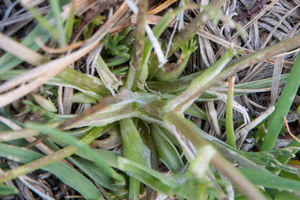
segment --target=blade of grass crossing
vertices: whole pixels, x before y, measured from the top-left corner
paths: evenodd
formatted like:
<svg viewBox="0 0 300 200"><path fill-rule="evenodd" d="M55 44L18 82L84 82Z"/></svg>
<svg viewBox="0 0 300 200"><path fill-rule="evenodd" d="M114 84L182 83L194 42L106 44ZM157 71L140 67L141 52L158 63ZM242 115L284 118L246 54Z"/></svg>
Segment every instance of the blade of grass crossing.
<svg viewBox="0 0 300 200"><path fill-rule="evenodd" d="M41 168L52 173L56 176L62 181L66 184L74 189L84 196L84 198L92 200L97 199L103 199L102 195L94 185L86 178L81 174L74 169L60 162L56 162L49 165ZM9 145L2 143L0 146L0 156L4 158L10 159L22 163L29 163L34 161L43 157L43 155L39 153L29 150L22 148ZM1 180L0 178L0 182L4 182Z"/></svg>
<svg viewBox="0 0 300 200"><path fill-rule="evenodd" d="M233 167L231 163L224 158L223 158L217 151L215 155L211 160L211 164L215 166L218 170L231 179L231 181L239 187L242 191L244 193L251 199L255 200L260 199L265 199L259 191L240 173ZM165 118L164 120L166 124L172 124L183 134L191 141L196 148L198 148L205 145L209 143L203 139L193 128L185 118L181 112L176 111L172 111L165 114Z"/></svg>
<svg viewBox="0 0 300 200"><path fill-rule="evenodd" d="M90 134L80 141L71 136L70 136L66 134L62 131L58 131L58 130L46 127L46 126L29 123L25 125L27 126L26 127L30 129L36 130L42 133L46 133L50 135L56 139L56 140L60 140L64 142L68 142L68 143L76 148L84 154L89 158L106 174L121 182L124 180L122 176L115 172L99 155L87 146L86 144L89 143L95 139L96 138L92 136L98 134L97 132L91 131Z"/></svg>
<svg viewBox="0 0 300 200"><path fill-rule="evenodd" d="M199 29L203 27L205 23L213 17L214 17L214 12L212 8L216 10L220 9L222 6L226 1L227 0L214 0L210 2L209 7L208 9L204 9L195 19L178 34L174 37L170 50L167 57L169 58L172 55L186 42L192 38L198 31ZM149 79L151 80L154 76L157 70L158 62L157 56L153 56L155 57L152 57L149 63Z"/></svg>

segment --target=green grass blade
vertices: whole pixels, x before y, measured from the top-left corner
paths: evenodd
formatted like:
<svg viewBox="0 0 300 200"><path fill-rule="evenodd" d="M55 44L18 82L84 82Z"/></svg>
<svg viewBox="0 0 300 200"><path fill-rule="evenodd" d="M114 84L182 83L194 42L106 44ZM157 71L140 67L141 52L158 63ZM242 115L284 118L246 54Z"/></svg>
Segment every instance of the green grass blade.
<svg viewBox="0 0 300 200"><path fill-rule="evenodd" d="M47 1L49 2L53 16L55 21L55 25L58 36L58 42L60 46L61 47L67 46L66 45L66 38L65 33L63 27L63 21L60 16L61 10L59 3L59 1L55 0L51 0ZM74 10L73 11L74 13Z"/></svg>
<svg viewBox="0 0 300 200"><path fill-rule="evenodd" d="M0 195L10 195L18 193L18 190L15 188L4 185L1 184L0 187Z"/></svg>
<svg viewBox="0 0 300 200"><path fill-rule="evenodd" d="M229 49L224 55L223 57L219 59L216 63L209 68L203 73L200 76L193 80L189 87L180 95L174 99L168 104L164 107L165 112L169 112L174 109L184 111L204 92L205 92L202 88L207 84L213 80L222 70L235 54L232 49Z"/></svg>
<svg viewBox="0 0 300 200"><path fill-rule="evenodd" d="M168 195L171 195L172 191L173 190L179 186L175 182L171 181L166 177L158 172L153 170L146 166L121 157L118 157L118 168L124 171L126 171L129 175L134 177L142 182L148 186L158 191Z"/></svg>
<svg viewBox="0 0 300 200"><path fill-rule="evenodd" d="M191 55L197 48L195 45L196 44L196 40L192 38L192 39L188 41L181 46L181 52L182 50L180 57L176 63L169 63L165 65L161 68L158 68L156 73L154 77L155 80L164 81L168 81L172 82L176 80L181 75L185 68L188 62Z"/></svg>
<svg viewBox="0 0 300 200"><path fill-rule="evenodd" d="M105 126L112 123L122 119L130 118L135 117L140 117L142 114L136 110L134 103L125 104L119 103L121 104L115 104L107 106L105 109L91 116L89 116L79 121L71 126L72 127L96 126Z"/></svg>
<svg viewBox="0 0 300 200"><path fill-rule="evenodd" d="M272 78L267 78L253 81L237 84L235 86L236 89L258 89L270 87L272 86L272 79L274 78L270 77ZM284 84L286 83L288 78L290 74L288 73L284 74L283 73L280 77L279 85Z"/></svg>
<svg viewBox="0 0 300 200"><path fill-rule="evenodd" d="M78 93L73 94L72 101L74 103L90 103L94 104L97 103L96 99L85 94L81 92L76 92Z"/></svg>
<svg viewBox="0 0 300 200"><path fill-rule="evenodd" d="M231 146L235 148L236 148L235 137L234 133L233 120L233 110L232 106L233 102L233 94L234 80L235 80L233 76L231 80L230 80L228 92L227 98L226 111L226 129L227 143Z"/></svg>
<svg viewBox="0 0 300 200"><path fill-rule="evenodd" d="M52 173L56 176L62 181L66 184L73 188L81 194L87 199L93 200L94 199L103 199L102 195L94 185L86 178L81 174L72 168L60 162L56 162L42 168L43 169ZM24 163L29 163L43 157L43 155L27 149L22 148L4 144L2 143L0 146L0 156L2 157L11 159L17 162Z"/></svg>
<svg viewBox="0 0 300 200"><path fill-rule="evenodd" d="M102 186L108 189L113 191L118 189L116 186L116 184L112 178L103 173L102 172L96 165L88 161L81 158L69 158L71 161L93 180ZM125 186L125 182L122 183L123 187ZM121 185L119 184L118 184L119 186Z"/></svg>
<svg viewBox="0 0 300 200"><path fill-rule="evenodd" d="M70 42L72 33L75 20L75 4L74 2L76 1L73 1L72 8L69 16L67 20L66 21L64 28L64 33L66 37L67 43L69 43Z"/></svg>
<svg viewBox="0 0 300 200"><path fill-rule="evenodd" d="M265 151L270 150L272 149L283 125L283 119L287 114L292 104L300 84L300 80L299 76L300 72L300 56L298 55L295 61L286 84L282 93L278 101L275 106L275 110L269 118L269 122L270 122L267 133L266 138L263 144L262 143L261 151Z"/></svg>
<svg viewBox="0 0 300 200"><path fill-rule="evenodd" d="M51 33L54 37L55 38L59 41L59 36L56 30L49 24L48 23L46 19L44 18L43 17L43 16L39 14L37 10L33 7L28 7L27 9L29 10L34 17L39 23L39 25L42 25L44 29L45 29Z"/></svg>
<svg viewBox="0 0 300 200"><path fill-rule="evenodd" d="M271 173L267 173L263 171L256 170L247 168L242 168L238 170L249 180L254 184L269 188L279 189L281 190L294 191L298 193L300 193L300 182L298 181L286 179L279 177L276 175Z"/></svg>
<svg viewBox="0 0 300 200"><path fill-rule="evenodd" d="M207 70L204 70L185 76L178 79L173 82L163 81L148 81L147 84L148 88L155 91L163 94L170 93L174 93L179 92L186 89L191 83L192 81L206 71ZM267 79L256 80L258 81L253 81L245 83L237 84L236 83L235 88L240 89L260 89L264 88L271 87L272 83L272 78L265 78ZM280 80L279 84L285 84L288 78L289 74L289 73L280 76ZM235 92L235 95L247 94L245 93L239 92Z"/></svg>
<svg viewBox="0 0 300 200"><path fill-rule="evenodd" d="M143 145L144 145L138 131L133 123L134 122L130 119L124 119L120 121L120 123L121 133L123 142L124 154L125 157L141 164L147 165L146 160L144 154Z"/></svg>
<svg viewBox="0 0 300 200"><path fill-rule="evenodd" d="M288 200L286 199L291 200L296 200L300 199L298 198L297 197L293 195L288 192L284 191L275 191L271 192L273 193L276 199L281 200Z"/></svg>
<svg viewBox="0 0 300 200"><path fill-rule="evenodd" d="M26 124L26 127L30 129L36 130L42 133L46 133L50 135L56 139L56 140L60 140L63 142L68 142L68 143L76 148L92 160L104 173L113 178L121 182L123 181L123 177L114 171L102 158L91 149L87 146L86 146L84 141L80 141L71 136L67 135L63 131L59 131L55 129L50 128L46 126L34 124L30 123L31 124Z"/></svg>
<svg viewBox="0 0 300 200"><path fill-rule="evenodd" d="M124 157L141 164L146 165L148 165L147 164L144 153L143 147L143 143L138 131L137 130L131 119L124 119L120 121L121 134L123 142L123 151ZM140 191L140 182L136 179L134 177L130 177L129 182L129 199L139 199Z"/></svg>
<svg viewBox="0 0 300 200"><path fill-rule="evenodd" d="M176 148L171 142L168 138L165 137L162 131L159 126L153 124L152 126L151 124L151 128L154 141L157 152L160 158L167 166L172 172L175 172L179 170L183 167L183 162Z"/></svg>
<svg viewBox="0 0 300 200"><path fill-rule="evenodd" d="M69 68L66 68L59 73L59 74L48 81L45 84L51 85L62 86L70 87L78 90L84 93L89 96L94 98L98 100L102 98L102 96L105 96L109 94L109 90L105 88L105 87L102 81L98 78L94 76L90 76ZM26 70L11 70L0 75L0 79L3 80L8 80L14 78L19 75L26 72Z"/></svg>
<svg viewBox="0 0 300 200"><path fill-rule="evenodd" d="M278 156L278 161L283 164L286 164L291 158L292 157L284 156ZM292 142L287 145L287 147L300 147L300 144L295 140L292 141ZM299 149L295 149L291 152L295 154L299 151ZM300 139L300 135L296 138Z"/></svg>

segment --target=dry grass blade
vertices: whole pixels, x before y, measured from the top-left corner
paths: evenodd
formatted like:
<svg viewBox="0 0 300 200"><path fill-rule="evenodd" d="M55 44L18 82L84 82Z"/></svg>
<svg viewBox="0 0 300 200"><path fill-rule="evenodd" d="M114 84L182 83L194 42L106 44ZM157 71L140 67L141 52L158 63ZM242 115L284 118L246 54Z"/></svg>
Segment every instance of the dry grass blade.
<svg viewBox="0 0 300 200"><path fill-rule="evenodd" d="M278 0L275 0L273 1L267 6L263 9L250 21L242 28L245 30L246 30L256 21L266 12L273 6L277 3ZM238 32L236 33L230 38L229 42L231 42L239 36L239 33ZM220 48L220 50L216 53L216 57L219 57L224 50L224 48Z"/></svg>
<svg viewBox="0 0 300 200"><path fill-rule="evenodd" d="M208 101L207 104L209 117L208 119L210 123L212 120L211 126L212 124L211 131L211 132L215 132L217 137L220 137L221 135L220 127L218 123L217 114L217 113L214 106L214 102L212 101Z"/></svg>
<svg viewBox="0 0 300 200"><path fill-rule="evenodd" d="M54 49L47 46L39 39L41 38L36 38L35 41L40 47L42 49L46 52L51 53L61 53L81 47L85 42L86 41L82 41L72 44L68 45L64 47Z"/></svg>
<svg viewBox="0 0 300 200"><path fill-rule="evenodd" d="M52 192L50 190L45 184L41 183L40 183L25 175L21 175L23 176L19 176L18 179L25 185L41 197L48 200L54 200ZM17 163L12 161L8 161L8 164L11 168L12 169L18 168L18 164ZM45 191L47 194L49 191L51 196L50 196L46 194L45 195Z"/></svg>
<svg viewBox="0 0 300 200"><path fill-rule="evenodd" d="M40 54L24 46L8 37L0 33L0 48L8 52L33 65L40 65L48 61L48 59Z"/></svg>
<svg viewBox="0 0 300 200"><path fill-rule="evenodd" d="M238 141L237 142L237 149L240 149L246 137L249 132L249 131L255 127L269 116L275 109L275 107L273 106L268 109L268 110L263 113L258 117L254 120L252 121L244 127L243 128L236 131L235 134Z"/></svg>
<svg viewBox="0 0 300 200"><path fill-rule="evenodd" d="M27 94L56 75L62 70L70 64L74 62L96 47L98 43L102 38L116 22L120 19L122 15L127 9L125 2L124 2L113 16L92 36L84 45L81 49L69 55L55 60L39 66L39 67L28 72L23 74L22 77L17 77L5 83L0 86L0 92L2 92L30 80L34 78L42 75L43 76L22 87L14 90L6 94L0 95L0 108L14 101Z"/></svg>
<svg viewBox="0 0 300 200"><path fill-rule="evenodd" d="M273 105L274 106L278 97L278 91L279 79L282 69L284 60L284 56L278 56L276 59L275 66L274 64L273 78L271 96L271 105ZM269 34L267 40L269 40L273 34L285 18L287 17L300 6L298 5L297 5L283 16L278 23ZM296 25L287 35L285 38L285 39L289 38L293 36L295 31L298 26ZM264 43L261 48L263 48L267 43L267 41Z"/></svg>
<svg viewBox="0 0 300 200"><path fill-rule="evenodd" d="M284 122L286 126L287 130L291 137L299 143L300 143L300 139L299 139L291 133L288 123L286 119L286 117L284 117Z"/></svg>
<svg viewBox="0 0 300 200"><path fill-rule="evenodd" d="M42 84L49 80L70 64L77 60L87 53L91 51L98 44L92 44L73 53L68 56L57 59L41 65L37 68L30 71L24 74L20 77L18 77L12 81L9 81L4 84L0 86L0 91L5 91L15 86L23 83L36 77L42 76L27 84L5 94L0 95L0 107L6 106L8 104L22 97L32 91L38 87Z"/></svg>
<svg viewBox="0 0 300 200"><path fill-rule="evenodd" d="M278 56L276 59L275 66L274 64L273 80L272 84L271 99L271 105L274 106L278 97L278 90L279 80L281 73L283 65L284 57L285 56Z"/></svg>
<svg viewBox="0 0 300 200"><path fill-rule="evenodd" d="M133 64L130 69L129 76L127 80L127 87L129 88L133 87L134 89L137 85L138 73L141 63L143 54L145 35L146 29L145 25L146 23L146 13L148 9L149 2L148 1L144 1L139 4L139 9L137 17L138 17L138 21L136 25L136 33L135 38L134 49Z"/></svg>
<svg viewBox="0 0 300 200"><path fill-rule="evenodd" d="M298 6L296 6L288 12L283 16L282 17L274 27L267 37L264 42L261 46L260 48L262 49L263 48L266 46L270 39L276 31L277 29L282 23L285 19L287 17L298 8L299 4ZM291 38L292 35L289 34Z"/></svg>
<svg viewBox="0 0 300 200"><path fill-rule="evenodd" d="M205 30L199 30L197 34L214 42L223 46L227 49L231 47L234 49L243 51L243 52L248 54L256 52L254 50L248 49L235 44L209 32ZM162 17L161 16L153 15L147 15L147 17L146 22L149 24L156 24L160 21ZM284 66L288 67L292 67L293 63L293 62L288 61L284 60ZM275 64L276 60L276 58L270 58L266 60L266 61L270 63ZM137 21L135 16L132 16L131 18L131 22L134 23ZM170 27L173 27L174 25L173 26L171 22Z"/></svg>
<svg viewBox="0 0 300 200"><path fill-rule="evenodd" d="M22 22L28 20L32 20L33 17L32 14L28 13L24 13L26 14L16 15L18 16L13 16L7 19L2 19L0 22L0 27L3 28L6 26L7 26L17 23ZM48 6L44 7L36 10L41 14L46 14L50 11L50 7Z"/></svg>
<svg viewBox="0 0 300 200"><path fill-rule="evenodd" d="M150 11L146 14L151 15L158 13L164 9L165 9L167 8L175 2L179 0L167 0L167 1L160 5L154 9Z"/></svg>

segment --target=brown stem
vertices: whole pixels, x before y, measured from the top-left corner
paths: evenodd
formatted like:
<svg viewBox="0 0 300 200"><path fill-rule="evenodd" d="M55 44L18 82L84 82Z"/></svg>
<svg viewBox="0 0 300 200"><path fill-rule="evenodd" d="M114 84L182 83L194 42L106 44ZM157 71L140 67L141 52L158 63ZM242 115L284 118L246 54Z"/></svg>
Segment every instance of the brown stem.
<svg viewBox="0 0 300 200"><path fill-rule="evenodd" d="M127 84L128 88L133 88L134 90L137 84L137 79L138 71L141 65L141 61L143 53L144 48L145 32L145 26L149 1L148 0L144 0L139 2L139 6L137 20L136 27L135 31L136 31L135 35L134 52L133 65L133 69L131 66L130 70L129 75L127 79Z"/></svg>
<svg viewBox="0 0 300 200"><path fill-rule="evenodd" d="M246 18L251 16L255 13L259 11L262 7L264 5L270 1L268 0L260 0L262 1L258 1L255 6L251 9L243 13L233 17L234 20L236 21L240 21Z"/></svg>

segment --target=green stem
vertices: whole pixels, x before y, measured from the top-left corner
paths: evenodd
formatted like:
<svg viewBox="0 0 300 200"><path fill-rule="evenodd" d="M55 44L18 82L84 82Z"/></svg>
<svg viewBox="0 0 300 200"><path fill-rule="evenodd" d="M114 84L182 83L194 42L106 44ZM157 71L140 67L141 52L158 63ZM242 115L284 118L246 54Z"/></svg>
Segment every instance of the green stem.
<svg viewBox="0 0 300 200"><path fill-rule="evenodd" d="M234 133L233 120L233 112L232 108L233 100L233 95L234 79L234 75L230 81L228 89L227 101L226 108L226 126L227 142L229 145L235 148L236 148L235 137Z"/></svg>

